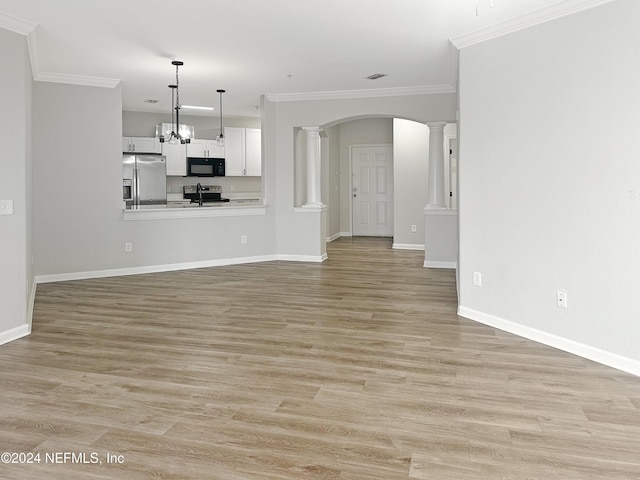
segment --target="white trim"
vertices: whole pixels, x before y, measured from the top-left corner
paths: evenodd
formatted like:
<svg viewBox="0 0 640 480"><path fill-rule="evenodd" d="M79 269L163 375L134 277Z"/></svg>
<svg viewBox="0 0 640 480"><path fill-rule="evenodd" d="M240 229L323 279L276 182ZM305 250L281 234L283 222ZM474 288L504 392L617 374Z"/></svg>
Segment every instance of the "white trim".
<svg viewBox="0 0 640 480"><path fill-rule="evenodd" d="M36 29L38 25L30 21L17 17L4 13L0 12L0 28L8 30L18 34L24 35L28 35Z"/></svg>
<svg viewBox="0 0 640 480"><path fill-rule="evenodd" d="M120 79L105 78L97 77L76 75L34 71L34 80L45 82L69 84L75 85L108 88L114 88L120 84ZM31 41L29 45L33 45Z"/></svg>
<svg viewBox="0 0 640 480"><path fill-rule="evenodd" d="M320 256L304 255L285 255L281 254L273 255L264 255L248 257L241 257L193 262L137 267L132 267L93 271L78 272L59 274L42 275L36 276L35 280L37 284L44 283L111 277L165 272L234 265L253 263L276 261L322 262L328 258L326 253Z"/></svg>
<svg viewBox="0 0 640 480"><path fill-rule="evenodd" d="M35 81L36 76L39 71L39 52L37 40L35 30L27 34L27 45L29 53L32 75Z"/></svg>
<svg viewBox="0 0 640 480"><path fill-rule="evenodd" d="M409 87L404 87L373 89L334 91L282 94L267 94L266 97L269 101L274 102L306 101L323 100L336 100L398 96L420 95L431 94L455 93L455 86L448 84L442 85L433 85Z"/></svg>
<svg viewBox="0 0 640 480"><path fill-rule="evenodd" d="M294 207L294 212L297 213L322 213L327 211L327 209L326 205L322 204L320 205L304 205L300 207Z"/></svg>
<svg viewBox="0 0 640 480"><path fill-rule="evenodd" d="M340 232L339 236L340 235L342 237L353 237L352 232Z"/></svg>
<svg viewBox="0 0 640 480"><path fill-rule="evenodd" d="M423 210L425 215L447 215L454 216L458 213L457 209L452 209L445 207L436 207L427 205Z"/></svg>
<svg viewBox="0 0 640 480"><path fill-rule="evenodd" d="M305 255L293 255L279 254L276 256L276 260L283 261L309 262L320 263L325 261L328 257L327 252L319 256Z"/></svg>
<svg viewBox="0 0 640 480"><path fill-rule="evenodd" d="M625 357L568 339L488 314L462 306L458 306L458 315L478 322L564 351L640 377L640 361Z"/></svg>
<svg viewBox="0 0 640 480"><path fill-rule="evenodd" d="M27 319L26 319L29 331L31 333L32 324L36 293L37 285L35 277L32 282L31 290L29 296L27 310Z"/></svg>
<svg viewBox="0 0 640 480"><path fill-rule="evenodd" d="M0 333L0 345L2 345L26 336L31 333L31 328L29 324L25 324Z"/></svg>
<svg viewBox="0 0 640 480"><path fill-rule="evenodd" d="M328 243L332 242L337 239L341 237L341 233L339 232L335 234L328 237L326 237L326 242Z"/></svg>
<svg viewBox="0 0 640 480"><path fill-rule="evenodd" d="M141 274L156 273L203 268L272 261L278 258L274 255L262 255L264 256L242 257L181 263L138 267L133 267L93 271L80 272L60 274L42 275L36 276L37 283L46 283L64 281L89 279Z"/></svg>
<svg viewBox="0 0 640 480"><path fill-rule="evenodd" d="M450 39L450 42L458 49L470 46L495 38L540 24L589 9L614 1L615 0L565 0L565 1L536 10L515 18Z"/></svg>
<svg viewBox="0 0 640 480"><path fill-rule="evenodd" d="M435 261L429 261L425 260L423 266L425 268L449 269L457 269L457 262Z"/></svg>
<svg viewBox="0 0 640 480"><path fill-rule="evenodd" d="M421 244L405 244L393 243L392 248L392 249L407 250L424 251L425 249L425 245Z"/></svg>
<svg viewBox="0 0 640 480"><path fill-rule="evenodd" d="M135 210L123 210L124 221L188 218L220 217L225 216L258 216L267 214L265 206L238 206L228 207L224 206L216 207L196 207L174 208L154 208L150 205L149 209Z"/></svg>

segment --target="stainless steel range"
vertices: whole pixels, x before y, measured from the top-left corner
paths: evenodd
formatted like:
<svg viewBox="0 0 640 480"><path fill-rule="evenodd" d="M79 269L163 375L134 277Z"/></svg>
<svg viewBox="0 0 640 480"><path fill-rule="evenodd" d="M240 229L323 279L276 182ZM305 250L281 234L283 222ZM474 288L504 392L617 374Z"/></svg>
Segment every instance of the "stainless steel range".
<svg viewBox="0 0 640 480"><path fill-rule="evenodd" d="M222 191L222 187L219 185L202 185L199 183L196 185L187 185L183 186L183 199L190 199L190 203L198 203L201 205L208 202L228 202L230 199L221 197Z"/></svg>

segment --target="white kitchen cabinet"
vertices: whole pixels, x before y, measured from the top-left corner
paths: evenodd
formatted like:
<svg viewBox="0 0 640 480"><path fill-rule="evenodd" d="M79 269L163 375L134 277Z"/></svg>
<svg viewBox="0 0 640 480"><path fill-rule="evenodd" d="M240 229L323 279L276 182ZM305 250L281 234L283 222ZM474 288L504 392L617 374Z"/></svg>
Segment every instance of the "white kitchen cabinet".
<svg viewBox="0 0 640 480"><path fill-rule="evenodd" d="M168 143L162 143L162 153L166 158L166 166L167 170L166 174L169 176L187 176L187 171L186 161L187 153L187 144L182 144L178 143L174 144Z"/></svg>
<svg viewBox="0 0 640 480"><path fill-rule="evenodd" d="M225 127L225 146L226 176L261 176L261 129L231 127Z"/></svg>
<svg viewBox="0 0 640 480"><path fill-rule="evenodd" d="M194 157L220 158L224 158L225 154L225 150L224 147L219 146L216 140L192 139L190 143L187 147L187 156Z"/></svg>
<svg viewBox="0 0 640 480"><path fill-rule="evenodd" d="M158 138L152 137L122 137L122 149L123 153L146 153L157 154L161 153L161 146Z"/></svg>

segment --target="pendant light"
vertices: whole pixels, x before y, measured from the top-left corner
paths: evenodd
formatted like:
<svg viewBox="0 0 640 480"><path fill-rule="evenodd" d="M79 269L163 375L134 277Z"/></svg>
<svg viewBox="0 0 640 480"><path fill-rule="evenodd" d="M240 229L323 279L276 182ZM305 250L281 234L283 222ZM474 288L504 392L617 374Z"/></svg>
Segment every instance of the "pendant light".
<svg viewBox="0 0 640 480"><path fill-rule="evenodd" d="M171 96L172 94L171 103L171 131L169 135L168 142L173 144L177 143L177 138L176 131L177 129L174 122L174 117L175 117L174 113L175 93L178 85L170 85L168 86L171 90ZM161 135L160 139L161 143L165 141L165 137Z"/></svg>
<svg viewBox="0 0 640 480"><path fill-rule="evenodd" d="M219 93L220 101L220 133L217 138L217 142L218 146L223 147L224 147L223 119L222 98L222 94L225 93L225 90L218 89L217 92Z"/></svg>
<svg viewBox="0 0 640 480"><path fill-rule="evenodd" d="M179 67L185 64L181 61L174 60L172 63L176 68L176 80L175 85L168 85L172 92L172 130L169 136L168 142L174 144L179 143L183 144L190 143L190 139L188 136L184 137L180 132L179 114L181 106L180 107L179 92ZM173 122L173 110L175 110L175 125ZM174 92L175 94L175 106L174 103ZM160 142L164 141L162 136Z"/></svg>

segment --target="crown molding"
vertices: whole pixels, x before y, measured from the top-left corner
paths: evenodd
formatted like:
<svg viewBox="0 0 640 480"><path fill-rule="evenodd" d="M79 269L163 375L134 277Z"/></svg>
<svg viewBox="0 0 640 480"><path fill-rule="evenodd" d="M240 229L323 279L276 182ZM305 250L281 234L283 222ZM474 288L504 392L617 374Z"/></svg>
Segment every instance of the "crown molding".
<svg viewBox="0 0 640 480"><path fill-rule="evenodd" d="M27 35L34 31L38 24L23 19L0 12L0 27L13 32L23 35Z"/></svg>
<svg viewBox="0 0 640 480"><path fill-rule="evenodd" d="M33 77L35 81L71 84L75 85L101 87L106 88L113 88L120 84L120 80L118 79L62 74L40 71L39 60L37 34L36 36L38 24L6 14L0 12L0 27L22 35L26 36Z"/></svg>
<svg viewBox="0 0 640 480"><path fill-rule="evenodd" d="M336 100L366 98L379 97L402 96L433 94L455 93L455 87L449 83L445 85L440 85L413 87L405 87L373 89L335 91L317 92L282 94L267 94L266 97L269 101L274 102L304 101L321 100Z"/></svg>
<svg viewBox="0 0 640 480"><path fill-rule="evenodd" d="M495 38L540 24L589 9L611 2L616 0L565 0L565 1L554 5L533 11L521 16L481 29L450 39L450 42L458 49L474 45Z"/></svg>
<svg viewBox="0 0 640 480"><path fill-rule="evenodd" d="M34 72L34 80L45 82L69 84L83 86L87 86L107 88L114 88L120 84L121 80L117 79L97 77L53 73L49 72Z"/></svg>

